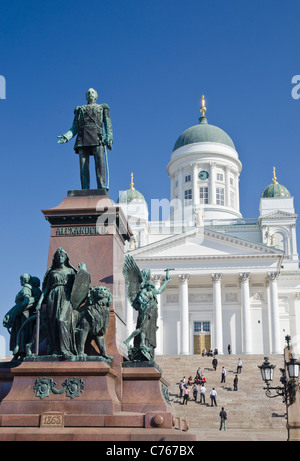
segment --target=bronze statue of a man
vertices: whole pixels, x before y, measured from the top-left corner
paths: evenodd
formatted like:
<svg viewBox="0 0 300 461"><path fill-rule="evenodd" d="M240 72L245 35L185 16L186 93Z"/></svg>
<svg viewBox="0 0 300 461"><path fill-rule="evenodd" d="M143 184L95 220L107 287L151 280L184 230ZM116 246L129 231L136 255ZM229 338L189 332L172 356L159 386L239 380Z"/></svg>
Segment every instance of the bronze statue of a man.
<svg viewBox="0 0 300 461"><path fill-rule="evenodd" d="M76 106L74 113L74 119L73 124L69 131L59 137L58 143L66 143L77 134L77 137L74 148L75 152L79 154L81 185L82 189L90 189L89 157L93 155L95 160L95 167L97 183L97 188L103 190L107 190L105 182L105 154L106 156L105 145L111 150L113 142L113 135L110 114L110 107L106 104L95 104L98 97L97 92L91 87L86 93L87 104L82 106Z"/></svg>

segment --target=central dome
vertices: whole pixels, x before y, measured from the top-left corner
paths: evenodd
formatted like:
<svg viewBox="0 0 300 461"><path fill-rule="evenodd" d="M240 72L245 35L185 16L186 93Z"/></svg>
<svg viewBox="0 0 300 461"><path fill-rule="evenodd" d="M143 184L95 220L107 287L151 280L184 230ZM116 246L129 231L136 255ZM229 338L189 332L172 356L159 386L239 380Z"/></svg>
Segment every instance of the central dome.
<svg viewBox="0 0 300 461"><path fill-rule="evenodd" d="M174 146L173 151L183 146L190 144L202 142L221 143L235 149L235 146L231 138L220 128L214 125L208 124L206 116L201 116L199 124L191 127L184 131L179 137L176 142Z"/></svg>

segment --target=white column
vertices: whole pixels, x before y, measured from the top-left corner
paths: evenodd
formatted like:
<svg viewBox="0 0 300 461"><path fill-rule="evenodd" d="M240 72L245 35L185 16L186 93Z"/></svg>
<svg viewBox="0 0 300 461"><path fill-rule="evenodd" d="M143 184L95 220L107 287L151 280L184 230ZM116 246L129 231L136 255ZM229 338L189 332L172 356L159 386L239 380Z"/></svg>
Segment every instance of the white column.
<svg viewBox="0 0 300 461"><path fill-rule="evenodd" d="M226 200L225 204L227 207L231 207L230 198L230 168L227 166L226 165L225 172L225 186Z"/></svg>
<svg viewBox="0 0 300 461"><path fill-rule="evenodd" d="M248 273L240 273L241 290L241 294L242 322L242 352L245 354L252 354L252 327L251 323L250 302L249 280L250 274Z"/></svg>
<svg viewBox="0 0 300 461"><path fill-rule="evenodd" d="M193 196L192 197L194 206L196 207L199 203L200 200L198 188L198 182L197 167L197 163L196 163L192 165L192 181L193 187L192 191Z"/></svg>
<svg viewBox="0 0 300 461"><path fill-rule="evenodd" d="M270 288L270 310L271 338L272 341L271 346L271 353L278 354L282 353L282 350L280 336L280 325L279 316L278 293L278 288L277 284L278 274L277 272L268 273Z"/></svg>
<svg viewBox="0 0 300 461"><path fill-rule="evenodd" d="M180 200L181 210L181 218L179 219L183 220L184 201L183 182L183 170L181 167L178 171L178 190L177 188L178 194L178 200Z"/></svg>
<svg viewBox="0 0 300 461"><path fill-rule="evenodd" d="M189 274L182 274L178 276L180 281L180 323L181 327L180 342L180 354L185 355L189 355L189 317L188 294L188 284Z"/></svg>
<svg viewBox="0 0 300 461"><path fill-rule="evenodd" d="M215 169L216 164L215 162L211 162L210 165L210 192L209 203L212 204L216 204L216 191L215 182L216 184Z"/></svg>
<svg viewBox="0 0 300 461"><path fill-rule="evenodd" d="M239 190L239 174L237 173L235 177L235 186L236 206L236 210L239 211L240 211L240 207Z"/></svg>
<svg viewBox="0 0 300 461"><path fill-rule="evenodd" d="M157 298L157 306L158 310L157 327L158 327L156 335L156 340L157 346L156 344L155 354L160 355L164 354L163 353L163 322L162 318L161 299L162 295L158 295ZM155 288L158 290L161 284L161 276L159 275L153 275L153 280L155 284Z"/></svg>
<svg viewBox="0 0 300 461"><path fill-rule="evenodd" d="M170 174L170 194L171 200L173 200L175 195L174 191L175 187L175 177L173 173L171 176Z"/></svg>
<svg viewBox="0 0 300 461"><path fill-rule="evenodd" d="M213 287L213 296L214 318L214 335L213 339L214 343L212 346L212 349L217 348L219 354L223 354L223 336L222 313L222 309L221 286L221 282L222 274L216 273L212 275Z"/></svg>

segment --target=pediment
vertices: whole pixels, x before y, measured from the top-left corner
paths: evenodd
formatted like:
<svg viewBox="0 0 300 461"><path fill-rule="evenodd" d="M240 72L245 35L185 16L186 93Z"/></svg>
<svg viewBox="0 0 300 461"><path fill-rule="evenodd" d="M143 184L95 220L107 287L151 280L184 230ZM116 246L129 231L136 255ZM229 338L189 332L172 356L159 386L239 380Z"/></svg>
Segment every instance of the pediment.
<svg viewBox="0 0 300 461"><path fill-rule="evenodd" d="M263 219L270 219L274 220L279 219L277 220L283 219L287 219L296 218L297 216L296 214L281 210L277 210L260 216L261 221Z"/></svg>
<svg viewBox="0 0 300 461"><path fill-rule="evenodd" d="M258 244L248 241L208 230L203 230L203 228L196 228L191 231L186 232L181 234L168 237L161 240L129 252L133 257L160 258L178 257L185 258L217 258L243 257L260 256L278 256L283 255L281 251L262 244Z"/></svg>

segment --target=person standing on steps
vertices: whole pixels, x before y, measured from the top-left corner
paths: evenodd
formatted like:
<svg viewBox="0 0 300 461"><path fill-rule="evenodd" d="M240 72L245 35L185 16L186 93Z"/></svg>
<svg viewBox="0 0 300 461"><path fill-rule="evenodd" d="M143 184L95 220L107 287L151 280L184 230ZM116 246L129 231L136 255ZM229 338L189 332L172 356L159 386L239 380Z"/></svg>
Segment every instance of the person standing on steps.
<svg viewBox="0 0 300 461"><path fill-rule="evenodd" d="M218 362L217 358L214 356L212 362L213 367L216 372Z"/></svg>
<svg viewBox="0 0 300 461"><path fill-rule="evenodd" d="M221 431L223 426L225 431L226 429L227 414L226 411L225 412L224 407L222 407L222 409L220 413L219 412L220 420L220 426L219 430Z"/></svg>
<svg viewBox="0 0 300 461"><path fill-rule="evenodd" d="M196 403L197 400L198 391L198 387L197 383L194 383L193 386L192 391L193 389L193 396Z"/></svg>
<svg viewBox="0 0 300 461"><path fill-rule="evenodd" d="M237 391L238 389L238 376L236 375L234 379L233 384L234 389L232 390Z"/></svg>
<svg viewBox="0 0 300 461"><path fill-rule="evenodd" d="M187 405L187 403L189 399L189 395L190 389L188 385L187 384L184 388L183 393L183 404Z"/></svg>
<svg viewBox="0 0 300 461"><path fill-rule="evenodd" d="M217 397L217 393L215 389L214 387L210 393L211 402L211 406L215 405L216 407L217 405L216 399Z"/></svg>
<svg viewBox="0 0 300 461"><path fill-rule="evenodd" d="M221 383L226 382L226 370L224 366L222 367L221 378Z"/></svg>
<svg viewBox="0 0 300 461"><path fill-rule="evenodd" d="M200 404L202 404L202 399L204 404L205 404L205 395L206 389L203 383L202 386L200 388Z"/></svg>
<svg viewBox="0 0 300 461"><path fill-rule="evenodd" d="M242 361L239 357L237 364L237 373L241 373L242 369Z"/></svg>
<svg viewBox="0 0 300 461"><path fill-rule="evenodd" d="M183 394L184 386L184 379L182 379L179 384L179 387L180 393L179 397L182 398Z"/></svg>

